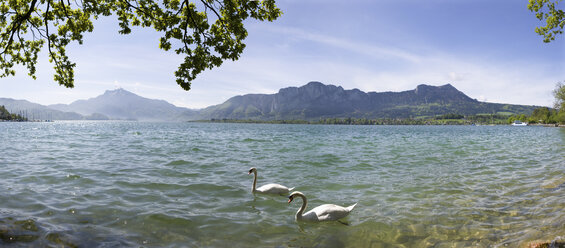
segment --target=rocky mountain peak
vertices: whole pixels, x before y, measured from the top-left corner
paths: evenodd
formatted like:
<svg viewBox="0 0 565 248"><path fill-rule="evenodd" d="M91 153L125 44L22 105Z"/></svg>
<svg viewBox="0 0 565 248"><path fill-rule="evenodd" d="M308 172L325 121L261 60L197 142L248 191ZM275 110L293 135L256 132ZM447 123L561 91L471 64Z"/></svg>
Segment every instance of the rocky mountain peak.
<svg viewBox="0 0 565 248"><path fill-rule="evenodd" d="M133 93L122 88L117 88L119 89L111 90L106 90L103 95L100 96L104 97L128 97L137 96L137 95Z"/></svg>

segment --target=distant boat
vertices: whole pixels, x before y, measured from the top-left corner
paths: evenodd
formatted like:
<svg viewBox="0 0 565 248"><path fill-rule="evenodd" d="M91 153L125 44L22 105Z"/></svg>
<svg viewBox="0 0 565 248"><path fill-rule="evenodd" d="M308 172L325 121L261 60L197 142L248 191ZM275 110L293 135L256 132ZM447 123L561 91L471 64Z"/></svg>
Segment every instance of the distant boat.
<svg viewBox="0 0 565 248"><path fill-rule="evenodd" d="M510 125L515 126L527 126L528 124L529 123L518 121L520 120L517 120L515 121Z"/></svg>

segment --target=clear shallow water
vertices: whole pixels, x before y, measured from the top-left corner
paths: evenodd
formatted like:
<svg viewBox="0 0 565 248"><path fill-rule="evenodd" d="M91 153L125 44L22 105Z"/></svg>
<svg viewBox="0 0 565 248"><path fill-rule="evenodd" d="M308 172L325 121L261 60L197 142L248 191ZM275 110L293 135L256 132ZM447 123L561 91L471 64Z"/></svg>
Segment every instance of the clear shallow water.
<svg viewBox="0 0 565 248"><path fill-rule="evenodd" d="M351 126L106 122L57 122L53 123L0 123L0 245L24 246L133 247L227 247L468 247L524 246L535 240L564 242L565 232L565 129L533 127L473 126ZM250 193L252 177L246 173L251 166L258 168L258 185L274 182L297 188L308 196L309 208L326 203L345 205L359 203L347 219L348 226L336 222L313 224L296 222L293 217L300 205L300 200L289 205L284 197L256 195Z"/></svg>

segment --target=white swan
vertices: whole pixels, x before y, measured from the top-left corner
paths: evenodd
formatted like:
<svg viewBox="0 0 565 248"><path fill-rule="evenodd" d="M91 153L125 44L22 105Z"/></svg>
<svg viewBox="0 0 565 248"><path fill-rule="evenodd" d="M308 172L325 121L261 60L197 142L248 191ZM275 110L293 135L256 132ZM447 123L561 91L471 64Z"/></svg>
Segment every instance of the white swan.
<svg viewBox="0 0 565 248"><path fill-rule="evenodd" d="M258 188L256 188L257 180L257 169L254 167L250 168L248 175L249 174L254 173L254 178L252 188L252 192L255 193L275 194L284 195L288 195L290 191L294 189L295 188L288 188L282 185L272 183L264 185Z"/></svg>
<svg viewBox="0 0 565 248"><path fill-rule="evenodd" d="M301 192L295 191L289 197L288 203L290 204L293 200L295 196L301 197L303 202L301 208L296 212L295 219L297 220L316 221L314 222L327 221L332 221L341 219L347 216L353 209L357 203L347 207L344 207L332 204L326 204L318 206L307 212L303 214L307 206L307 199L305 195Z"/></svg>

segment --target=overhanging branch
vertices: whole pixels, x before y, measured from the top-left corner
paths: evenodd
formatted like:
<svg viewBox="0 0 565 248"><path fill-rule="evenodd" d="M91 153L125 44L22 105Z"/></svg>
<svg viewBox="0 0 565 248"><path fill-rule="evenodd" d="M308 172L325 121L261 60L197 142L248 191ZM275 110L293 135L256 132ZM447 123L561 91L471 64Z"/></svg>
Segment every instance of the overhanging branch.
<svg viewBox="0 0 565 248"><path fill-rule="evenodd" d="M18 34L21 27L22 23L26 22L30 17L32 12L34 11L37 0L32 0L32 1L28 10L25 14L21 15L16 14L17 16L14 21L14 25L12 25L12 28L7 32L10 32L10 37L6 46L2 52L0 54L1 55L6 53L11 46L13 42L14 36L17 32Z"/></svg>

